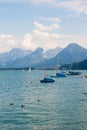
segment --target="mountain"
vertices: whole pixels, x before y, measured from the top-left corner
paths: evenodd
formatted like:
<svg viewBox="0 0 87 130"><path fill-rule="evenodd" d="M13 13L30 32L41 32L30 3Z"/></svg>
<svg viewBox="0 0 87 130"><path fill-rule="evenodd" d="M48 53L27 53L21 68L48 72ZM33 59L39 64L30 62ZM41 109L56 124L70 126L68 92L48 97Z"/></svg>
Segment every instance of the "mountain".
<svg viewBox="0 0 87 130"><path fill-rule="evenodd" d="M79 45L75 43L72 43L70 44L65 48L57 55L59 63L61 64L68 63L80 62L81 61L87 59L87 49L86 49Z"/></svg>
<svg viewBox="0 0 87 130"><path fill-rule="evenodd" d="M43 60L44 60L43 53L44 49L43 51L43 48L39 47L37 49L30 54L24 57L14 60L9 61L6 65L6 67L9 67L7 68L11 67L15 68L13 67L17 68L22 67L20 68L25 67L31 67L35 64Z"/></svg>
<svg viewBox="0 0 87 130"><path fill-rule="evenodd" d="M51 57L54 57L52 56L56 55L58 49L58 54L59 52L61 49L62 48L57 48L46 51L44 51L44 49L40 47L37 48L37 49L33 51L29 50L29 51L18 49L20 48L15 48L10 51L11 52L3 53L1 54L1 58L3 55L3 66L1 63L0 67L23 67L34 66L34 67L40 62L42 62L44 65L44 58L45 56L48 60L50 56Z"/></svg>
<svg viewBox="0 0 87 130"><path fill-rule="evenodd" d="M61 53L62 48L58 47L57 48L51 49L44 52L47 58L49 59L55 57L60 51Z"/></svg>
<svg viewBox="0 0 87 130"><path fill-rule="evenodd" d="M28 55L33 51L29 50L23 50L19 48L15 48L13 49L8 52L0 53L0 62L6 62L12 60L16 60L14 59L20 58L24 56Z"/></svg>
<svg viewBox="0 0 87 130"><path fill-rule="evenodd" d="M58 65L59 66L65 64L70 64L75 62L79 62L84 60L87 59L87 49L86 49L79 45L75 43L72 43L70 44L66 47L59 53L54 57L50 59L46 60L45 64L47 68L50 67L52 68ZM40 62L37 66L43 67L43 62Z"/></svg>
<svg viewBox="0 0 87 130"><path fill-rule="evenodd" d="M5 62L4 67L12 68L16 67L14 68L18 67L16 68L24 67L28 67L43 68L44 66L44 65L48 68L54 68L56 66L60 66L64 64L71 64L76 62L80 62L86 59L87 59L87 49L86 49L79 45L75 43L72 43L70 44L59 52L59 50L57 54L57 55L52 58L48 59L50 58L44 56L49 53L48 52L50 52L50 50L49 51L45 53L44 54L44 49L40 47L39 47L35 50L34 51L29 53L29 54L25 52L25 56L20 53L20 55L18 55L19 53L17 55L17 50L15 51L14 49L9 52L10 54L8 58L8 60L9 61ZM51 52L53 52L54 55L54 51L52 49ZM53 55L48 56L50 57ZM0 67L2 67L1 65Z"/></svg>
<svg viewBox="0 0 87 130"><path fill-rule="evenodd" d="M19 48L15 48L13 49L8 52L0 53L0 66L4 66L7 62L15 60L23 57L30 54L32 51L30 50L23 50Z"/></svg>

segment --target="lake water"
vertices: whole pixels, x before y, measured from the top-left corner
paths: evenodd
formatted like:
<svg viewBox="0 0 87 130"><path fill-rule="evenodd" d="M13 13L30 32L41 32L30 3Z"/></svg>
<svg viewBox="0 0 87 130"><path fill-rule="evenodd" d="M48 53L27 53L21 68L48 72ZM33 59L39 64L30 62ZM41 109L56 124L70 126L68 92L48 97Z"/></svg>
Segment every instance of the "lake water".
<svg viewBox="0 0 87 130"><path fill-rule="evenodd" d="M29 73L28 71L17 70L19 71L11 70L12 71L7 70L9 71L0 71L0 130L87 130L87 78L82 78L82 76L68 76L65 78L56 78L54 83L50 83L44 84L45 83L40 83L40 79L44 78L43 77L43 73L45 73L41 70L33 70ZM47 71L47 74L49 74L53 75L55 71ZM82 71L82 75L86 74L87 75L86 71Z"/></svg>

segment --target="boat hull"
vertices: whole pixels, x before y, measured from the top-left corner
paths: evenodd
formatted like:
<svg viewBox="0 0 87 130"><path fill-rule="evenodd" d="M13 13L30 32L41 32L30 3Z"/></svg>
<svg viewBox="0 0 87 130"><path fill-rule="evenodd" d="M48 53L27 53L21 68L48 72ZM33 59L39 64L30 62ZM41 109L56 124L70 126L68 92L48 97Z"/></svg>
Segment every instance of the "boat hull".
<svg viewBox="0 0 87 130"><path fill-rule="evenodd" d="M79 72L69 71L70 72L66 74L68 75L80 75L82 73Z"/></svg>
<svg viewBox="0 0 87 130"><path fill-rule="evenodd" d="M59 77L65 77L67 76L63 73L56 73L56 76Z"/></svg>
<svg viewBox="0 0 87 130"><path fill-rule="evenodd" d="M51 78L45 78L39 81L42 83L48 83L55 82L55 80Z"/></svg>

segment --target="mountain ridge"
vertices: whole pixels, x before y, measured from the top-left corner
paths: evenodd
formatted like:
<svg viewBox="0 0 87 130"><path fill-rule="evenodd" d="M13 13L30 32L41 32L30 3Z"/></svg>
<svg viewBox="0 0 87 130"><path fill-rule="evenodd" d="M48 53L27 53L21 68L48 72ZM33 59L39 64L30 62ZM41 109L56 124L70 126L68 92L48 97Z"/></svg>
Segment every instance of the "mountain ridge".
<svg viewBox="0 0 87 130"><path fill-rule="evenodd" d="M79 62L83 60L87 59L87 49L85 48L84 48L76 43L72 43L70 44L63 49L57 52L55 50L56 49L56 47L53 51L52 49L51 52L52 50L54 55L54 50L56 52L55 55L57 55L51 58L47 58L47 55L45 58L46 52L44 54L44 49L40 47L37 48L33 51L27 55L22 57L18 57L18 55L17 55L17 59L15 59L15 58L5 62L4 65L1 65L0 63L0 67L15 68L13 67L17 68L22 67L27 67L42 68L44 67L44 65L48 68L54 68L56 66L60 66L67 63L67 64L77 62ZM10 50L13 52L15 52L15 49L12 49L14 50ZM16 55L18 53L14 54ZM11 52L10 53L11 55Z"/></svg>

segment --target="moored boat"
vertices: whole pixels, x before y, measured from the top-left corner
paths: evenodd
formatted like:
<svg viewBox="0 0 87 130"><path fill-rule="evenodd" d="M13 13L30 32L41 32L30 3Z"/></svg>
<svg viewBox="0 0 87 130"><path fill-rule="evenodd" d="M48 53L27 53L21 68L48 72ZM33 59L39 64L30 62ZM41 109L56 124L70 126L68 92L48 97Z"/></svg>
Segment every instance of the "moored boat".
<svg viewBox="0 0 87 130"><path fill-rule="evenodd" d="M80 72L69 71L67 74L68 75L80 75L82 73Z"/></svg>
<svg viewBox="0 0 87 130"><path fill-rule="evenodd" d="M59 77L66 77L66 74L58 72L57 74L56 72L56 76Z"/></svg>
<svg viewBox="0 0 87 130"><path fill-rule="evenodd" d="M39 81L42 83L48 83L55 82L55 80L50 77L46 77L43 79Z"/></svg>

